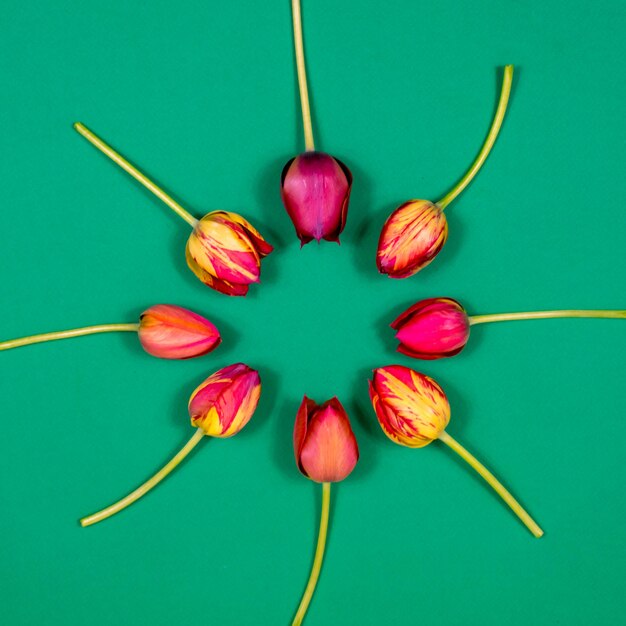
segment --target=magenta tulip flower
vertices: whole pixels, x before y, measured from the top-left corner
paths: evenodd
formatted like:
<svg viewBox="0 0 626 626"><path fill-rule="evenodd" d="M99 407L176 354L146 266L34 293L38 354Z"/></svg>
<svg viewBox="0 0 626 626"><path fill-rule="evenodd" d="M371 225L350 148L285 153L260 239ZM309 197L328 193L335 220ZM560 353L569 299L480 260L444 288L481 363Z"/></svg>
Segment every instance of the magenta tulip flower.
<svg viewBox="0 0 626 626"><path fill-rule="evenodd" d="M414 358L430 360L454 356L464 348L470 336L470 327L484 323L556 318L603 318L626 319L626 310L563 310L541 311L479 315L468 315L462 305L454 299L441 297L421 300L402 313L391 325L399 342L398 351Z"/></svg>

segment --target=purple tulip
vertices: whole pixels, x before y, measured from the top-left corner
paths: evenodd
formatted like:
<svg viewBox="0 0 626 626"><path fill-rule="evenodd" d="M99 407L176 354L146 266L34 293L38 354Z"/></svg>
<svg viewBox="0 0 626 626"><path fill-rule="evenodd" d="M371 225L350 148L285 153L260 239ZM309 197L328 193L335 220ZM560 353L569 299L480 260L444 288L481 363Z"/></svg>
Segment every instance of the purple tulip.
<svg viewBox="0 0 626 626"><path fill-rule="evenodd" d="M295 227L297 235L303 245L314 239L318 242L322 239L339 242L339 236L345 226L352 181L352 173L342 162L323 152L311 151L301 154L288 162L284 167L281 178L281 196L286 209Z"/></svg>

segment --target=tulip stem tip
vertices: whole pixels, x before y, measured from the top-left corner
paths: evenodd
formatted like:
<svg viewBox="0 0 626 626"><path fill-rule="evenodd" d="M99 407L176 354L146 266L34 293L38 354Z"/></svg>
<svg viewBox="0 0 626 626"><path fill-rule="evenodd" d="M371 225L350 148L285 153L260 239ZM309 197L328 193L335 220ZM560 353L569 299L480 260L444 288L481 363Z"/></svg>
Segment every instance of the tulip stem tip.
<svg viewBox="0 0 626 626"><path fill-rule="evenodd" d="M94 133L81 123L78 122L73 125L74 129L86 139L94 146L140 183L168 206L178 215L193 227L194 229L198 221L185 209L169 195L123 157Z"/></svg>
<svg viewBox="0 0 626 626"><path fill-rule="evenodd" d="M174 469L178 466L181 462L195 447L198 443L205 435L204 431L198 428L192 437L185 445L166 465L147 481L138 488L125 497L113 504L98 512L80 519L80 523L82 527L90 526L112 516L130 505L140 498L161 481Z"/></svg>
<svg viewBox="0 0 626 626"><path fill-rule="evenodd" d="M293 27L296 62L300 96L306 152L315 150L312 126L311 115L308 91L304 50L303 40L301 10L301 5L300 0L292 0L292 5Z"/></svg>
<svg viewBox="0 0 626 626"><path fill-rule="evenodd" d="M470 453L445 431L442 431L438 438L448 446L472 467L499 495L526 526L537 539L544 534L543 531L503 485L498 481L492 473L488 470Z"/></svg>
<svg viewBox="0 0 626 626"><path fill-rule="evenodd" d="M123 324L117 324L97 325L66 330L33 335L15 339L0 342L0 351L24 346L39 343L76 337L86 335L110 332L137 332L140 324L134 323Z"/></svg>
<svg viewBox="0 0 626 626"><path fill-rule="evenodd" d="M485 141L477 157L467 172L449 193L436 203L442 210L456 198L469 184L481 168L490 152L495 142L501 127L507 107L510 94L513 74L514 69L513 65L507 65L504 69L500 95L496 111L489 131Z"/></svg>
<svg viewBox="0 0 626 626"><path fill-rule="evenodd" d="M558 318L585 318L626 319L626 310L554 310L550 311L545 311L523 312L481 315L470 316L469 321L470 325L494 322Z"/></svg>
<svg viewBox="0 0 626 626"><path fill-rule="evenodd" d="M293 622L291 626L300 626L303 621L315 589L319 576L323 560L326 542L329 515L331 483L326 482L322 484L322 504L319 531L317 545L310 577Z"/></svg>

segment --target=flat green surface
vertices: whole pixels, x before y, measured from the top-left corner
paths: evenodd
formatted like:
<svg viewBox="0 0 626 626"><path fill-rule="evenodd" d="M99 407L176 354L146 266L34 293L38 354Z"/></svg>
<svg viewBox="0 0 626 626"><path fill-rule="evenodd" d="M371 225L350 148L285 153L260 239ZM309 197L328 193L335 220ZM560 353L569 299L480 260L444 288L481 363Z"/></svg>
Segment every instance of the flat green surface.
<svg viewBox="0 0 626 626"><path fill-rule="evenodd" d="M361 461L351 477L335 489L327 559L306 623L360 625L614 625L624 619L624 479L626 322L571 320L494 325L477 328L466 351L454 359L425 363L397 355L389 321L415 299L438 295L455 296L473 313L555 308L623 308L626 304L624 251L626 239L626 84L624 70L626 7L621 0L588 3L556 1L401 2L305 0L303 9L317 143L352 167L355 179L349 219L341 244L299 246L278 196L281 165L303 147L294 72L289 2L23 2L4 0L0 25L1 338L104 322L132 321L149 304L171 301L203 312L222 329L224 342L217 352L196 361L166 362L145 355L132 335L102 335L0 353L0 390L3 427L0 448L0 622L12 626L290 624L312 561L321 490L297 473L290 444L294 414L303 392L321 401L336 393L348 408L361 449ZM200 215L214 209L235 210L250 218L277 248L263 265L263 284L244 299L227 298L202 286L185 267L183 251L188 226L85 142L70 127L78 119L96 130ZM392 362L411 364L438 379L450 396L453 414L449 430L499 475L547 531L536 541L487 487L439 443L419 451L396 447L382 435L369 405L365 383L370 368ZM413 279L393 281L376 273L373 258L379 229L389 210L410 197L441 197L469 165L483 139L497 98L498 68L507 62L518 66L510 108L501 135L482 173L449 210L450 240L435 263ZM125 494L164 463L191 435L185 401L197 383L217 368L240 359L261 370L264 385L261 404L249 427L231 441L205 441L177 472L136 506L98 526L82 530L75 520Z"/></svg>

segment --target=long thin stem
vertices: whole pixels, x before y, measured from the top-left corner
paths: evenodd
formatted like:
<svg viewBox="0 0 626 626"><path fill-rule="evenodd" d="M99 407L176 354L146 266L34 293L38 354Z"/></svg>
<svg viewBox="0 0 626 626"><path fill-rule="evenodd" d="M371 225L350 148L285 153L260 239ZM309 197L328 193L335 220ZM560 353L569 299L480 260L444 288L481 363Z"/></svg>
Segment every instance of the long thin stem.
<svg viewBox="0 0 626 626"><path fill-rule="evenodd" d="M163 190L150 180L146 176L90 130L81 123L78 122L74 124L75 130L85 138L93 145L107 156L161 200L183 219L193 227L197 224L197 220L185 209Z"/></svg>
<svg viewBox="0 0 626 626"><path fill-rule="evenodd" d="M330 502L330 495L331 483L322 483L322 504L319 531L317 545L313 564L308 583L291 626L300 626L305 616L317 583L322 565L325 548L327 534Z"/></svg>
<svg viewBox="0 0 626 626"><path fill-rule="evenodd" d="M202 439L205 434L203 430L198 428L192 437L185 445L166 465L147 481L128 495L117 502L96 513L85 517L80 520L81 526L85 527L99 522L117 513L130 505L140 498L167 476L172 470L176 468L198 443Z"/></svg>
<svg viewBox="0 0 626 626"><path fill-rule="evenodd" d="M111 332L137 332L140 324L134 323L127 324L117 324L97 325L84 327L68 330L38 334L0 342L0 351L28 345L92 334Z"/></svg>
<svg viewBox="0 0 626 626"><path fill-rule="evenodd" d="M538 538L543 535L543 531L503 485L498 481L492 473L488 470L470 453L444 430L439 436L440 440L447 445L462 458L485 479L487 483L491 486L506 503L526 526L534 536Z"/></svg>
<svg viewBox="0 0 626 626"><path fill-rule="evenodd" d="M626 310L554 310L550 311L545 311L523 312L495 314L477 315L468 317L470 325L493 322L512 321L538 319L561 318L603 318L626 319Z"/></svg>
<svg viewBox="0 0 626 626"><path fill-rule="evenodd" d="M513 65L507 65L504 69L503 77L499 101L494 118L486 139L477 157L467 172L449 193L444 196L437 204L442 209L452 202L468 185L478 172L484 163L496 140L504 118L507 107L510 94L513 74Z"/></svg>
<svg viewBox="0 0 626 626"><path fill-rule="evenodd" d="M293 27L296 62L301 104L306 151L311 151L315 150L308 92L305 61L303 41L301 11L300 0L292 0Z"/></svg>

